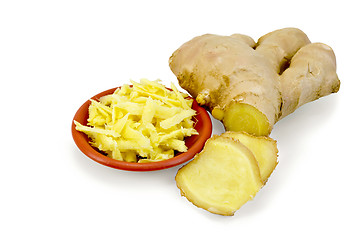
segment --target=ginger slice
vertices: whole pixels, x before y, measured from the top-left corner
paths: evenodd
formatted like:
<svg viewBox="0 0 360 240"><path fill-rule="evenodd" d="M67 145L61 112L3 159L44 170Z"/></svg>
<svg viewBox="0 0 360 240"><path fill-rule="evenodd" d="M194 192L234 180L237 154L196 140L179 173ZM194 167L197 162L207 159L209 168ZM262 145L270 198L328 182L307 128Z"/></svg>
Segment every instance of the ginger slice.
<svg viewBox="0 0 360 240"><path fill-rule="evenodd" d="M181 168L178 172L175 178L177 185L180 190L182 195L195 205L208 211L216 214L225 215L232 215L244 204L253 198L263 185L258 164L252 152L245 146L236 139L220 136L214 136L207 141L203 150L189 163Z"/></svg>
<svg viewBox="0 0 360 240"><path fill-rule="evenodd" d="M269 137L261 136L254 136L244 132L226 132L221 135L223 136L232 138L238 140L248 148L254 155L258 163L260 170L260 174L264 184L270 176L277 165L278 150L277 148L276 141Z"/></svg>

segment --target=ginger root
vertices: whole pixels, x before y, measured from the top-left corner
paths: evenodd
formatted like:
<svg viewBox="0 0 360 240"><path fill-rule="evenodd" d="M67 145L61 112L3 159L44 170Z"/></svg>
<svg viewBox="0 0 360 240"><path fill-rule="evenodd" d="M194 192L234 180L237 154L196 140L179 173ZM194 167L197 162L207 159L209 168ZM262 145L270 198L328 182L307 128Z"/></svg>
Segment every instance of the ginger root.
<svg viewBox="0 0 360 240"><path fill-rule="evenodd" d="M169 60L170 69L177 76L180 86L186 90L196 99L199 104L207 107L215 118L222 121L227 131L243 131L257 135L269 135L275 123L295 110L302 105L339 90L340 82L336 73L336 62L333 50L327 45L320 43L311 43L305 33L295 28L285 28L263 35L256 44L251 37L239 34L234 34L230 36L223 36L208 34L196 37L183 45L173 53Z"/></svg>
<svg viewBox="0 0 360 240"><path fill-rule="evenodd" d="M232 215L244 204L253 198L262 187L275 167L277 162L277 149L275 141L268 137L258 137L244 133L232 132L228 132L218 136L214 136L207 141L203 150L191 162L179 169L175 178L178 187L181 191L182 195L195 205L208 211L216 214L225 215Z"/></svg>

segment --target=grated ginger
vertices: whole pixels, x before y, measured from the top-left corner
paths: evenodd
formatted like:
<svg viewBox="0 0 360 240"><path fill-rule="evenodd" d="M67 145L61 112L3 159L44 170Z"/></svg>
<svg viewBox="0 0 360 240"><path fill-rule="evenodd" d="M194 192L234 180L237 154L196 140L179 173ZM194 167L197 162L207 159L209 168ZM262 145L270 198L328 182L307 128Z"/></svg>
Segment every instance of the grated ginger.
<svg viewBox="0 0 360 240"><path fill-rule="evenodd" d="M174 157L176 151L181 152L187 151L184 138L189 136L198 134L194 127L195 122L191 119L196 115L196 111L191 108L193 99L186 99L187 95L178 91L173 83L171 87L173 91L168 89L160 83L160 80L152 81L145 79L141 79L140 82L131 81L132 86L126 84L120 88L116 89L114 93L100 98L99 101L92 100L89 109L89 115L87 127L74 120L77 130L83 132L88 135L91 140L90 144L114 159L129 162L136 162L141 163L162 161Z"/></svg>

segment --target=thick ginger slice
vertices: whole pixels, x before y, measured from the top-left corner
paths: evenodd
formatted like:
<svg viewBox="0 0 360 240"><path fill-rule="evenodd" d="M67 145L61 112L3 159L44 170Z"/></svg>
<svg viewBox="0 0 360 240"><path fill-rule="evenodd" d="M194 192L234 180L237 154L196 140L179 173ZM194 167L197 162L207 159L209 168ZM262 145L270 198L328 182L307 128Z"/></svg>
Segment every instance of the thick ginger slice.
<svg viewBox="0 0 360 240"><path fill-rule="evenodd" d="M232 138L221 136L214 136L208 140L202 152L195 156L194 160L190 162L179 170L175 178L182 195L195 205L208 211L216 214L225 215L232 215L244 204L253 198L263 185L259 167L253 153L244 145L239 141Z"/></svg>
<svg viewBox="0 0 360 240"><path fill-rule="evenodd" d="M254 155L258 163L262 180L265 183L268 179L278 163L277 160L278 155L278 151L276 141L269 137L263 136L257 136L251 135L245 132L225 132L220 136L229 137L235 139L239 141L249 149Z"/></svg>
<svg viewBox="0 0 360 240"><path fill-rule="evenodd" d="M295 28L286 28L271 32L261 37L257 43L246 35L236 34L229 36L223 36L208 34L196 37L184 44L172 54L169 60L170 68L177 77L181 87L188 91L200 104L209 108L215 118L222 121L227 131L243 131L258 135L269 135L275 123L292 112L301 105L338 91L340 83L336 73L336 66L335 55L330 47L321 43L311 43L305 33Z"/></svg>

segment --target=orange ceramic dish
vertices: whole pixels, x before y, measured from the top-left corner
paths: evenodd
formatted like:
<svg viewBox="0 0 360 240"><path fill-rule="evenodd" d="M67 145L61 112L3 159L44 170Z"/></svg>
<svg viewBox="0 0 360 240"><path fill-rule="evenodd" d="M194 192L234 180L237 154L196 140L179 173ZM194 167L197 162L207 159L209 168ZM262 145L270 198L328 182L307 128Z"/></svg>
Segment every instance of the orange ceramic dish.
<svg viewBox="0 0 360 240"><path fill-rule="evenodd" d="M89 138L85 133L77 131L75 128L74 120L86 126L89 115L88 110L91 102L88 100L79 108L74 117L72 123L72 135L75 142L78 147L86 156L99 163L117 169L133 171L148 171L165 169L179 165L193 158L197 153L201 151L207 139L211 136L212 130L212 125L211 120L206 110L198 105L198 104L194 99L192 107L197 113L195 117L195 128L200 135L195 135L185 138L185 144L188 148L187 152L177 154L173 158L157 162L145 163L134 163L121 161L110 158L100 152L89 144ZM118 88L113 88L100 93L91 98L97 101L100 97L111 94Z"/></svg>

